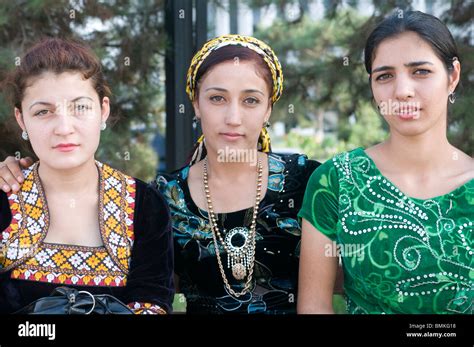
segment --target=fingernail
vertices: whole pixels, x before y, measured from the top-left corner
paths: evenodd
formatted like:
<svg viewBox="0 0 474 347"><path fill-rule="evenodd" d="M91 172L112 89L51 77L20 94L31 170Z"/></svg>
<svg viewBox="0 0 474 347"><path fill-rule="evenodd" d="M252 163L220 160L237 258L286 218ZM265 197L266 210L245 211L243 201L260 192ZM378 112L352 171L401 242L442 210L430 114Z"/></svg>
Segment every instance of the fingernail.
<svg viewBox="0 0 474 347"><path fill-rule="evenodd" d="M3 191L5 192L9 192L10 188L8 185L4 185L2 188Z"/></svg>
<svg viewBox="0 0 474 347"><path fill-rule="evenodd" d="M12 186L12 190L15 191L16 191L20 188L19 187L17 184L13 184Z"/></svg>
<svg viewBox="0 0 474 347"><path fill-rule="evenodd" d="M21 184L23 181L23 177L19 176L18 175L17 179Z"/></svg>

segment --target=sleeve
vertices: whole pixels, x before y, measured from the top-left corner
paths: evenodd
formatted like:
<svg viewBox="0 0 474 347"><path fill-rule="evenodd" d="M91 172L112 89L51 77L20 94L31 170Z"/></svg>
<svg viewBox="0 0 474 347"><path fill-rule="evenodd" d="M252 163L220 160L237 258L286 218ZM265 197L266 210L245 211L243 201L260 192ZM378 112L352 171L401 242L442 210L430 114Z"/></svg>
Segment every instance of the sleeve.
<svg viewBox="0 0 474 347"><path fill-rule="evenodd" d="M199 250L196 242L189 242L191 230L199 230L201 222L199 218L191 214L186 207L185 196L182 188L177 181L177 176L164 173L159 173L153 183L154 187L159 191L168 203L172 217L172 229L174 244L174 271L180 278L185 274L186 266L184 265L188 259L197 259L199 256Z"/></svg>
<svg viewBox="0 0 474 347"><path fill-rule="evenodd" d="M298 216L305 219L315 227L319 231L334 241L336 238L336 227L338 220L338 214L339 186L337 172L332 159L320 166L313 172L308 182L303 201L302 207Z"/></svg>
<svg viewBox="0 0 474 347"><path fill-rule="evenodd" d="M0 231L3 231L10 225L12 217L8 200L8 197L6 193L2 191L0 191Z"/></svg>
<svg viewBox="0 0 474 347"><path fill-rule="evenodd" d="M6 255L6 247L8 238L8 234L3 232L7 229L11 222L12 218L12 214L11 212L7 194L0 190L0 284L2 281L2 277L1 275L5 273L4 268L4 263Z"/></svg>
<svg viewBox="0 0 474 347"><path fill-rule="evenodd" d="M307 178L309 179L314 171L320 166L321 166L321 163L315 160L309 159L307 159L306 162L306 166Z"/></svg>
<svg viewBox="0 0 474 347"><path fill-rule="evenodd" d="M321 166L321 163L315 160L309 159L306 158L305 163L305 169L303 177L305 187L306 187L310 179L310 178L316 169L320 166Z"/></svg>
<svg viewBox="0 0 474 347"><path fill-rule="evenodd" d="M163 314L171 312L174 293L173 268L173 240L168 206L160 193L150 185L147 185L142 197L137 197L136 221L135 240L133 247L125 300L130 308L137 314Z"/></svg>

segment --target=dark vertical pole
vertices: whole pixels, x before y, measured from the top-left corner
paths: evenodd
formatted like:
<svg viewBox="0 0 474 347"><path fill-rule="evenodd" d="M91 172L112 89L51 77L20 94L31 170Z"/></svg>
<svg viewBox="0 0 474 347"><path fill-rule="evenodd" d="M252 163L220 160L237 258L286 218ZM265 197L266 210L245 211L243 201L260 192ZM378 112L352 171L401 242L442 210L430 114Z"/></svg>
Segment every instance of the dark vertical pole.
<svg viewBox="0 0 474 347"><path fill-rule="evenodd" d="M207 41L207 37L208 25L207 26L208 18L207 14L208 8L208 0L196 0L196 21L195 26L196 30L195 43L195 51L201 48L206 41ZM193 138L195 142L201 133L201 129L199 123L193 133Z"/></svg>
<svg viewBox="0 0 474 347"><path fill-rule="evenodd" d="M166 56L166 171L172 171L184 165L193 144L192 117L192 107L185 92L186 82L186 75L187 69L192 57L194 47L193 43L192 28L192 0L168 0L166 3L165 20L165 24L168 35L168 44Z"/></svg>
<svg viewBox="0 0 474 347"><path fill-rule="evenodd" d="M237 0L229 0L229 7L230 27L230 33L233 34L238 34L238 5Z"/></svg>
<svg viewBox="0 0 474 347"><path fill-rule="evenodd" d="M196 0L196 50L200 48L207 40L207 25L208 19L207 12L208 0Z"/></svg>

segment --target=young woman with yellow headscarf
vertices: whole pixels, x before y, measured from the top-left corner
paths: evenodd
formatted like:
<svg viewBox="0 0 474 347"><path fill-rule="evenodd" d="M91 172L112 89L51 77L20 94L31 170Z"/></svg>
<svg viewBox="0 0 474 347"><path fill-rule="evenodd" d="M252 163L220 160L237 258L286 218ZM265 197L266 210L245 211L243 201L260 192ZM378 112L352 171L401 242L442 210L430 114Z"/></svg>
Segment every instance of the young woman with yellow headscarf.
<svg viewBox="0 0 474 347"><path fill-rule="evenodd" d="M203 135L199 140L189 165L171 175L157 176L158 187L169 202L173 222L175 249L175 272L179 275L180 288L187 298L187 313L295 313L300 235L300 226L297 219L307 181L318 164L302 155L280 155L271 152L267 128L273 105L280 98L283 87L283 74L277 57L268 45L252 37L237 35L224 35L207 42L192 60L187 77L187 92L193 104L196 118L201 124Z"/></svg>

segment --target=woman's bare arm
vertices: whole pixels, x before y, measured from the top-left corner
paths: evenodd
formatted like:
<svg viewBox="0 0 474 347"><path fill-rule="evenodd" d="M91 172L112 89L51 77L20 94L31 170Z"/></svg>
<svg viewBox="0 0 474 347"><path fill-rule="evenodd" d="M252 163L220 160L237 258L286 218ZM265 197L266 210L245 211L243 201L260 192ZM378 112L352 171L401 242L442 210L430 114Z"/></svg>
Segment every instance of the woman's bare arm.
<svg viewBox="0 0 474 347"><path fill-rule="evenodd" d="M303 219L301 249L300 257L297 311L299 314L320 313L326 313L330 314L334 313L332 299L338 264L338 259L337 254L333 254L333 243L329 238L319 231L305 219Z"/></svg>

